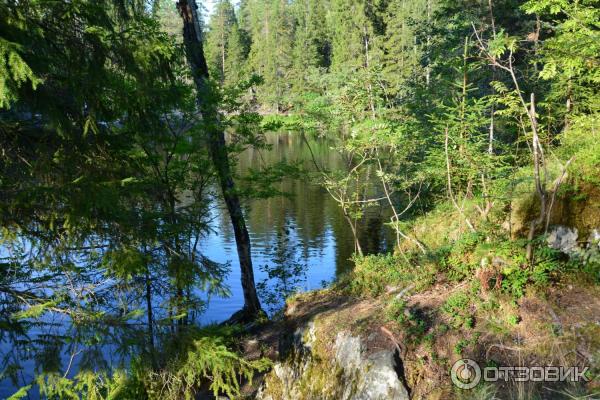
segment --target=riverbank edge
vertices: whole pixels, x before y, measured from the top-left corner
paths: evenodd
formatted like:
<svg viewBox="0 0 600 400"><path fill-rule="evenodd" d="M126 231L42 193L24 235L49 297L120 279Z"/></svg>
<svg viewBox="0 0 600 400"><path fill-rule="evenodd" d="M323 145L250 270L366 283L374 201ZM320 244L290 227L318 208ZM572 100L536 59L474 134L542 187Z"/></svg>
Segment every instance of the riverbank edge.
<svg viewBox="0 0 600 400"><path fill-rule="evenodd" d="M482 367L490 365L519 366L547 365L586 366L597 372L600 350L600 291L597 287L563 282L552 287L544 294L536 293L525 296L516 304L503 304L496 313L483 308L471 310L473 318L478 321L474 328L447 328L452 322L438 311L452 295L465 289L465 283L455 285L440 283L420 292L410 290L409 284L404 287L392 287L383 295L373 298L354 297L337 288L304 293L288 300L284 318L244 340L244 353L249 359L266 356L274 360L274 368L244 388L245 397L265 400L318 398L322 399L363 398L355 395L362 379L355 373L366 366L367 370L373 365L368 363L382 353L396 356L395 365L397 383L405 388L411 399L524 398L534 398L534 393L542 398L567 398L565 393L578 392L592 393L600 389L596 374L582 384L569 383L553 385L535 383L503 382L496 384L482 383L472 390L461 390L453 386L450 374L452 364L463 358L473 359ZM388 317L389 304L397 298L405 298L407 315L420 315L420 321L425 321L424 334L415 333L415 323L401 324ZM354 344L360 355L359 364L349 367L349 361L340 362L340 336ZM507 306L518 308L518 322L501 327L498 321L511 319ZM492 324L496 325L496 330L489 330Z"/></svg>

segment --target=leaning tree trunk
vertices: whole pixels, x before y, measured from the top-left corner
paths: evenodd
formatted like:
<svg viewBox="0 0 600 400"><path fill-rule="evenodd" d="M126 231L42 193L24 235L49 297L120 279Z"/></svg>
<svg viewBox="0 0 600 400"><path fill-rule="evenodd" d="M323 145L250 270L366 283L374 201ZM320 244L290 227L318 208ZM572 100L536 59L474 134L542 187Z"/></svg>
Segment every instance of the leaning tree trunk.
<svg viewBox="0 0 600 400"><path fill-rule="evenodd" d="M231 220L235 236L241 272L241 281L244 297L243 317L251 317L257 315L261 309L255 286L251 255L251 245L240 202L234 186L224 134L224 130L219 122L219 113L216 105L211 100L211 89L208 82L208 68L203 50L201 32L197 11L197 5L195 0L179 0L177 6L183 21L183 38L186 51L187 59L191 67L194 80L198 93L198 101L202 117L208 130L208 138L209 150L212 160L217 172L224 198Z"/></svg>

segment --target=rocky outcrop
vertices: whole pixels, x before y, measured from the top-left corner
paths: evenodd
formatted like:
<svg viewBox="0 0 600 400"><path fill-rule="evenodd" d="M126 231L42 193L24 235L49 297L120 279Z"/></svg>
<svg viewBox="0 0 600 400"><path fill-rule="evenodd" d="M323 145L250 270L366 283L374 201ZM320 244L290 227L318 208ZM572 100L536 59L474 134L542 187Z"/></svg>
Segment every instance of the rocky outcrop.
<svg viewBox="0 0 600 400"><path fill-rule="evenodd" d="M296 330L291 341L291 347L284 351L285 359L277 363L266 379L257 396L261 400L303 400L307 399L364 400L409 400L409 395L403 381L403 368L399 355L396 351L384 350L368 354L363 345L363 338L345 331L338 332L330 351L326 352L321 349L323 344L319 342L319 333L315 322L311 321L306 326Z"/></svg>
<svg viewBox="0 0 600 400"><path fill-rule="evenodd" d="M559 225L554 227L549 232L547 236L547 240L549 247L560 251L566 254L569 254L577 250L578 246L578 229Z"/></svg>
<svg viewBox="0 0 600 400"><path fill-rule="evenodd" d="M546 241L550 247L568 255L571 259L580 261L585 264L591 262L600 263L600 229L592 229L588 237L579 238L579 233L577 228L572 228L565 226L559 225L551 228L548 233Z"/></svg>
<svg viewBox="0 0 600 400"><path fill-rule="evenodd" d="M408 392L403 383L403 376L401 361L397 352L387 351L380 351L365 357L363 353L361 338L340 331L337 336L335 344L335 360L342 371L344 381L351 384L341 398L350 400L385 399L408 399Z"/></svg>

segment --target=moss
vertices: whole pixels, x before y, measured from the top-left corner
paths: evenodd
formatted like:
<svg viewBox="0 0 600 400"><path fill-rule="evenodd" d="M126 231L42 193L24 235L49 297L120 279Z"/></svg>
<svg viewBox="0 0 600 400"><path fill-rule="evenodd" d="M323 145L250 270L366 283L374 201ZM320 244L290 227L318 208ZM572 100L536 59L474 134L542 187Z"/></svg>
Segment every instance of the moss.
<svg viewBox="0 0 600 400"><path fill-rule="evenodd" d="M284 387L282 382L272 370L266 377L264 383L264 392L269 395L275 400L283 400L285 391Z"/></svg>
<svg viewBox="0 0 600 400"><path fill-rule="evenodd" d="M577 228L581 239L586 239L593 229L600 229L600 187L596 185L585 183L579 184L571 183L568 189L563 192L558 198L552 210L551 220L551 224L557 224L569 226Z"/></svg>
<svg viewBox="0 0 600 400"><path fill-rule="evenodd" d="M600 186L591 183L570 181L564 184L558 192L550 213L550 225L563 225L577 228L581 238L587 238L593 229L600 228ZM525 236L528 232L529 222L538 217L539 213L539 202L532 188L512 202L512 212L510 218L512 228L511 233L513 238Z"/></svg>
<svg viewBox="0 0 600 400"><path fill-rule="evenodd" d="M340 398L345 384L343 377L343 370L333 362L315 357L301 376L297 384L301 398L311 399L316 398L327 400L335 400Z"/></svg>
<svg viewBox="0 0 600 400"><path fill-rule="evenodd" d="M341 398L342 393L350 383L345 380L342 368L339 367L327 350L324 332L317 330L323 327L322 321L314 321L314 338L309 338L310 333L308 328L303 333L303 341L311 340L311 353L307 355L292 351L283 362L285 366L293 369L298 377L293 383L292 391L296 397L303 399L312 399L335 400ZM289 390L279 378L274 371L270 371L265 381L266 385L265 393L271 396L275 400L289 398L291 394Z"/></svg>

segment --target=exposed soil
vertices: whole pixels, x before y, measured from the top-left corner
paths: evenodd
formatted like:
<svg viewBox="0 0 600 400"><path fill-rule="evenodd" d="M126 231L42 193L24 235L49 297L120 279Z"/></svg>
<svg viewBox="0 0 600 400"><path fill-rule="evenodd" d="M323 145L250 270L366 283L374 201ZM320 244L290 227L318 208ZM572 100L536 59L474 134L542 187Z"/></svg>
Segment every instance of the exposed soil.
<svg viewBox="0 0 600 400"><path fill-rule="evenodd" d="M264 356L277 360L281 337L316 319L319 350L330 354L337 333L346 330L361 336L367 353L400 348L408 385L414 399L453 399L455 395L448 373L453 362L463 357L473 358L482 365L492 362L502 365L583 365L597 368L600 355L600 294L597 288L565 284L556 286L543 293L530 293L514 304L507 304L501 297L491 293L479 293L480 305L470 311L475 318L474 328L440 329L449 323L448 317L439 310L453 292L466 290L466 284L439 283L425 291L405 296L407 308L418 319L424 322L423 331L416 334L398 323L386 320L385 307L398 290L393 289L381 298L353 298L332 290L317 291L297 296L288 302L284 319L264 326L245 339L244 348L247 356L252 359ZM514 382L498 387L500 399L510 398L520 389ZM547 399L561 398L553 390L536 387L527 389ZM517 313L519 322L513 325L501 322L508 313ZM251 386L247 385L244 392L249 395L261 384L261 376ZM494 310L484 310L484 305L495 301L500 305ZM463 341L469 342L462 352L457 352L455 347ZM588 389L596 388L597 381L588 383Z"/></svg>

